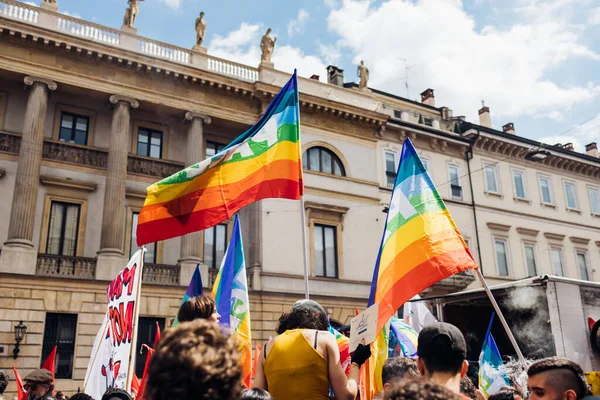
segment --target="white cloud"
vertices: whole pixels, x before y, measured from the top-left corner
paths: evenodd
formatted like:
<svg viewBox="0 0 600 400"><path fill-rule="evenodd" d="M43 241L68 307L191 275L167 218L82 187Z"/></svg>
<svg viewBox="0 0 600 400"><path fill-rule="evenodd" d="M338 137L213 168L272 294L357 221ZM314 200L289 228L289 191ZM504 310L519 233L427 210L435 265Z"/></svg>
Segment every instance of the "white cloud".
<svg viewBox="0 0 600 400"><path fill-rule="evenodd" d="M182 0L161 0L166 6L174 10L178 10L181 4Z"/></svg>
<svg viewBox="0 0 600 400"><path fill-rule="evenodd" d="M309 12L304 9L299 9L298 15L296 19L289 21L287 29L288 36L292 36L296 34L304 34L304 29L306 22L310 16Z"/></svg>
<svg viewBox="0 0 600 400"><path fill-rule="evenodd" d="M551 145L559 143L563 144L571 142L574 146L575 150L579 152L585 152L585 145L594 142L600 143L600 113L593 118L583 123L572 128L568 131L561 135L553 136L547 136L538 140Z"/></svg>
<svg viewBox="0 0 600 400"><path fill-rule="evenodd" d="M420 92L428 87L436 89L437 105L447 105L455 110L455 115L466 115L471 120L477 121L477 111L483 98L492 110L492 120L502 126L502 118L522 116L541 116L561 118L561 113L578 103L592 100L600 95L599 83L583 86L562 86L546 77L548 70L576 57L598 60L600 56L580 42L581 27L571 25L558 13L563 9L557 6L562 0L520 0L524 18L504 27L487 26L478 32L474 19L464 11L461 0L422 0L415 2L408 0L387 0L380 4L361 0L344 0L340 8L329 13L328 28L340 37L340 43L353 52L355 64L363 58L371 73L370 86L393 93L404 93L404 70L401 58L407 58L409 65L416 65L411 70L411 98L416 98ZM557 11L552 20L540 17L528 18L525 12L545 5ZM587 0L564 0L573 3Z"/></svg>
<svg viewBox="0 0 600 400"><path fill-rule="evenodd" d="M339 46L335 45L327 45L320 43L318 45L319 50L319 54L324 61L329 65L336 65L341 58L342 55Z"/></svg>
<svg viewBox="0 0 600 400"><path fill-rule="evenodd" d="M242 23L238 29L229 33L225 36L215 35L212 39L208 47L209 51L211 55L255 67L259 65L261 53L260 48L260 42L262 35L266 32L260 24L254 24ZM325 76L326 65L319 57L305 54L301 49L287 45L281 43L277 40L272 59L276 69L287 72L292 73L295 68L300 76L309 77L314 74ZM273 32L271 35L276 36Z"/></svg>
<svg viewBox="0 0 600 400"><path fill-rule="evenodd" d="M599 7L592 10L589 16L588 23L591 25L600 25L600 7Z"/></svg>

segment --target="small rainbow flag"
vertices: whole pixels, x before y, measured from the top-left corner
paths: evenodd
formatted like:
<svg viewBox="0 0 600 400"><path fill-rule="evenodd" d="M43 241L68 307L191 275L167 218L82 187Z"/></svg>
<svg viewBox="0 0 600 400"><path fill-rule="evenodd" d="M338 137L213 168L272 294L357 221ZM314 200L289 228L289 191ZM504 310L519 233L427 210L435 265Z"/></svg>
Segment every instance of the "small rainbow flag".
<svg viewBox="0 0 600 400"><path fill-rule="evenodd" d="M196 267L185 294L180 304L180 308L189 298L199 296L203 294L203 286L201 274L199 264ZM178 320L178 316L176 316L172 326L173 327L177 326L179 322ZM160 330L157 325L157 332L160 332Z"/></svg>
<svg viewBox="0 0 600 400"><path fill-rule="evenodd" d="M252 364L252 353L250 313L250 304L248 294L248 288L239 216L236 214L231 238L213 287L211 295L216 300L217 311L221 316L220 323L230 329L232 333L236 335L241 344L242 357L241 361L243 366L242 377L242 382L245 388L251 388Z"/></svg>
<svg viewBox="0 0 600 400"><path fill-rule="evenodd" d="M296 72L273 100L260 120L247 131L214 156L187 168L148 187L145 202L138 219L137 234L137 246L183 235L212 227L229 218L240 209L256 201L267 198L282 198L298 200L303 193L297 77Z"/></svg>
<svg viewBox="0 0 600 400"><path fill-rule="evenodd" d="M338 331L329 324L329 332L333 334L336 340L340 354L340 362L344 371L348 376L350 370L351 362L351 356L349 351L350 339L342 334L342 333Z"/></svg>

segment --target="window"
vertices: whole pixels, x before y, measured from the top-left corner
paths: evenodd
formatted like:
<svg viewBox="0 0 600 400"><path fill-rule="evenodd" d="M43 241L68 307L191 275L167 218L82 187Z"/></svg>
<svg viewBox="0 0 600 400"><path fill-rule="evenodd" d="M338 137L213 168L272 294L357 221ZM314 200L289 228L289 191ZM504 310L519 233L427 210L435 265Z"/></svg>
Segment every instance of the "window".
<svg viewBox="0 0 600 400"><path fill-rule="evenodd" d="M577 210L578 208L577 200L576 195L576 191L574 183L569 182L565 182L564 185L565 194L567 207L568 209Z"/></svg>
<svg viewBox="0 0 600 400"><path fill-rule="evenodd" d="M394 118L401 119L402 119L402 112L399 110L394 110Z"/></svg>
<svg viewBox="0 0 600 400"><path fill-rule="evenodd" d="M486 164L488 165L484 165L484 170L485 182L486 192L491 193L499 193L499 186L498 182L497 175L496 165L490 164Z"/></svg>
<svg viewBox="0 0 600 400"><path fill-rule="evenodd" d="M206 144L206 158L211 157L215 155L225 148L224 144L217 143L215 142L207 141Z"/></svg>
<svg viewBox="0 0 600 400"><path fill-rule="evenodd" d="M423 124L426 126L432 127L433 125L433 119L429 118L424 118L423 120Z"/></svg>
<svg viewBox="0 0 600 400"><path fill-rule="evenodd" d="M51 254L69 256L76 256L79 227L80 209L81 205L58 201L52 201L50 209L50 218L48 228L48 237L45 252Z"/></svg>
<svg viewBox="0 0 600 400"><path fill-rule="evenodd" d="M430 160L426 158L422 158L421 156L421 159L423 166L425 169L427 171L431 174L429 171L430 169Z"/></svg>
<svg viewBox="0 0 600 400"><path fill-rule="evenodd" d="M157 322L162 333L165 327L165 318L143 317L139 317L138 323L137 342L137 347L135 367L136 376L140 377L142 376L148 353L148 351L141 348L144 344L152 348L154 347L154 341L156 333L156 324Z"/></svg>
<svg viewBox="0 0 600 400"><path fill-rule="evenodd" d="M82 116L70 113L62 112L61 117L59 136L59 140L65 142L73 143L81 145L87 145L89 125L89 117Z"/></svg>
<svg viewBox="0 0 600 400"><path fill-rule="evenodd" d="M545 177L539 177L539 183L540 187L541 199L543 204L553 204L550 179Z"/></svg>
<svg viewBox="0 0 600 400"><path fill-rule="evenodd" d="M163 137L163 133L159 131L156 131L145 128L139 128L138 133L137 150L137 154L141 156L149 157L158 159L162 158Z"/></svg>
<svg viewBox="0 0 600 400"><path fill-rule="evenodd" d="M453 165L449 165L448 168L451 191L451 195L452 199L458 200L462 200L462 188L460 184L460 170L458 166Z"/></svg>
<svg viewBox="0 0 600 400"><path fill-rule="evenodd" d="M535 244L525 243L523 244L526 268L527 277L532 277L537 275L537 264L535 254Z"/></svg>
<svg viewBox="0 0 600 400"><path fill-rule="evenodd" d="M506 240L500 239L495 239L494 243L495 245L496 259L499 276L509 276L508 261L507 244Z"/></svg>
<svg viewBox="0 0 600 400"><path fill-rule="evenodd" d="M513 171L514 194L517 199L526 199L527 197L525 187L525 177L523 172L519 171Z"/></svg>
<svg viewBox="0 0 600 400"><path fill-rule="evenodd" d="M563 272L563 268L562 251L560 248L551 248L551 260L553 268L553 271L554 275L560 276L564 276Z"/></svg>
<svg viewBox="0 0 600 400"><path fill-rule="evenodd" d="M210 268L220 268L222 260L225 254L227 243L227 224L219 224L204 231L204 263Z"/></svg>
<svg viewBox="0 0 600 400"><path fill-rule="evenodd" d="M337 267L337 227L328 225L314 224L314 244L315 254L316 276L336 278L338 274Z"/></svg>
<svg viewBox="0 0 600 400"><path fill-rule="evenodd" d="M600 215L600 189L591 187L589 187L588 190L591 212L596 215Z"/></svg>
<svg viewBox="0 0 600 400"><path fill-rule="evenodd" d="M46 316L43 341L41 363L43 363L56 345L57 349L55 364L55 378L60 379L71 379L72 375L75 345L76 330L77 324L77 314L46 313Z"/></svg>
<svg viewBox="0 0 600 400"><path fill-rule="evenodd" d="M130 253L129 257L131 258L138 249L136 238L137 226L138 222L139 212L133 212L132 215L131 238L130 247ZM156 263L156 250L157 246L156 242L154 243L150 243L145 245L146 250L147 250L144 254L144 263Z"/></svg>
<svg viewBox="0 0 600 400"><path fill-rule="evenodd" d="M392 188L395 186L395 182L397 173L396 164L396 153L387 151L383 154L385 154L385 165L386 185L388 188Z"/></svg>
<svg viewBox="0 0 600 400"><path fill-rule="evenodd" d="M587 261L587 256L586 252L582 251L577 251L576 253L578 269L579 271L579 275L580 279L585 280L589 280L588 268Z"/></svg>
<svg viewBox="0 0 600 400"><path fill-rule="evenodd" d="M302 158L303 164L303 168L308 170L326 173L338 176L345 176L345 171L341 160L330 150L323 147L312 147L305 152Z"/></svg>

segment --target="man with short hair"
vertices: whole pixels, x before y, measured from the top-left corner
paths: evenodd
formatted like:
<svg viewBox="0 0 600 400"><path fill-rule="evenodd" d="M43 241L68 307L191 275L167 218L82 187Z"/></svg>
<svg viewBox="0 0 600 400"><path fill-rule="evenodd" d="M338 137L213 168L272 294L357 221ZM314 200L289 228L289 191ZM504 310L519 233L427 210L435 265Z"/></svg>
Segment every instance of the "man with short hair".
<svg viewBox="0 0 600 400"><path fill-rule="evenodd" d="M418 379L420 375L416 362L412 359L407 357L398 356L386 360L382 369L383 396L388 395L393 385L401 382L405 380L411 380Z"/></svg>
<svg viewBox="0 0 600 400"><path fill-rule="evenodd" d="M54 400L52 393L54 387L52 383L53 379L53 376L51 372L45 369L39 369L33 371L24 378L24 385L23 387L26 392L28 400Z"/></svg>
<svg viewBox="0 0 600 400"><path fill-rule="evenodd" d="M467 372L469 364L466 360L467 349L465 340L463 335L457 327L448 323L438 322L424 328L419 334L417 352L418 356L417 363L418 368L421 373L426 379L446 387L466 399L468 398L460 394L460 384L461 378L465 376Z"/></svg>
<svg viewBox="0 0 600 400"><path fill-rule="evenodd" d="M588 393L588 388L583 370L579 365L565 358L559 357L549 357L536 362L531 365L527 371L528 379L528 389L530 393L529 400L576 400L583 399Z"/></svg>

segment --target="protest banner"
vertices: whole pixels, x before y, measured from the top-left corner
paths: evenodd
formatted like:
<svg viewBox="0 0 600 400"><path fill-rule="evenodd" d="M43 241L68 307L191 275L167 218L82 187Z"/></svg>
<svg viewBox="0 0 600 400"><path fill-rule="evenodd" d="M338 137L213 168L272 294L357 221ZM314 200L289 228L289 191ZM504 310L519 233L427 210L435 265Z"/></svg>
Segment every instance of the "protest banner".
<svg viewBox="0 0 600 400"><path fill-rule="evenodd" d="M130 391L134 372L135 360L135 351L139 310L143 263L143 250L139 249L132 257L126 266L109 285L107 289L107 309L105 317L95 340L88 365L84 382L84 392L95 398L101 398L108 388L115 387Z"/></svg>

